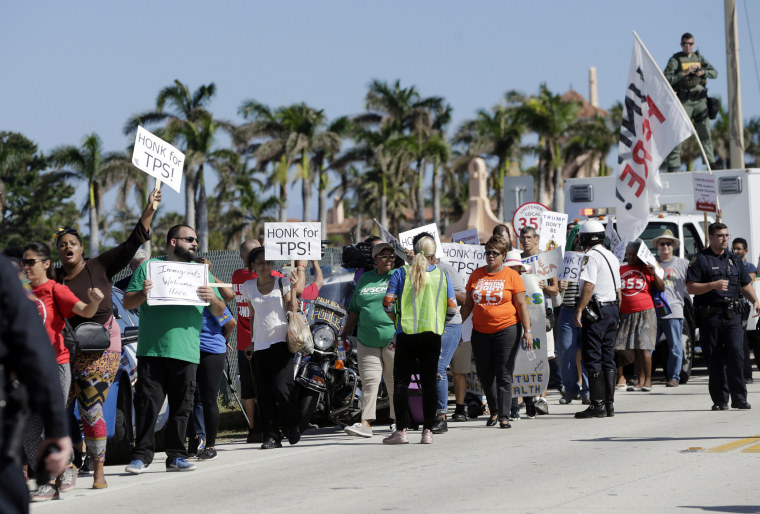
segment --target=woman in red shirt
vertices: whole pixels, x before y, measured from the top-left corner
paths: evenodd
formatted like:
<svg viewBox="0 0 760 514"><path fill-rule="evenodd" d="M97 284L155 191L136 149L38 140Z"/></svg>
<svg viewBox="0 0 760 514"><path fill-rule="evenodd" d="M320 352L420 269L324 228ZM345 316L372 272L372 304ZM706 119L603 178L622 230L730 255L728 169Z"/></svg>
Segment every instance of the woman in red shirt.
<svg viewBox="0 0 760 514"><path fill-rule="evenodd" d="M657 330L657 318L652 297L652 287L664 292L665 287L663 279L657 276L655 266L644 263L636 256L642 240L636 240L626 245L626 264L620 267L622 300L620 310L620 321L615 348L621 366L635 361L637 373L637 385L629 390L651 391L651 352L655 349Z"/></svg>
<svg viewBox="0 0 760 514"><path fill-rule="evenodd" d="M62 332L64 328L66 319L77 315L88 319L94 315L104 296L100 289L91 287L88 291L89 303L82 302L69 288L50 279L51 258L49 246L41 242L33 242L25 245L22 262L23 269L36 298L36 304L51 343L55 351L59 371L58 378L61 383L63 403L67 403L71 381L70 354L64 343ZM43 439L43 420L35 413L30 419L25 438L24 445L29 463L37 463L37 452ZM42 490L41 495L47 493Z"/></svg>

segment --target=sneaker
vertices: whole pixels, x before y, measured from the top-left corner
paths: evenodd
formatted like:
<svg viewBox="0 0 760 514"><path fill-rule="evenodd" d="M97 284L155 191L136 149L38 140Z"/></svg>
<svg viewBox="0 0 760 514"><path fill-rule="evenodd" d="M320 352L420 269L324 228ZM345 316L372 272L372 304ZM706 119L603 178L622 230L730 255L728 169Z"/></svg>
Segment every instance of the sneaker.
<svg viewBox="0 0 760 514"><path fill-rule="evenodd" d="M678 387L679 385L679 381L673 377L666 382L666 387Z"/></svg>
<svg viewBox="0 0 760 514"><path fill-rule="evenodd" d="M196 436L188 442L188 455L194 457L199 457L205 448L206 446L206 441L204 437Z"/></svg>
<svg viewBox="0 0 760 514"><path fill-rule="evenodd" d="M58 499L59 495L58 491L53 484L44 484L40 486L39 485L38 489L30 494L30 502L41 502L48 501L54 499Z"/></svg>
<svg viewBox="0 0 760 514"><path fill-rule="evenodd" d="M358 422L350 426L346 426L344 429L344 432L351 436L368 438L372 437L373 433L372 428L366 426L360 422Z"/></svg>
<svg viewBox="0 0 760 514"><path fill-rule="evenodd" d="M255 429L254 428L250 428L248 432L248 433L246 441L248 443L262 443L263 441L263 433L259 431L255 431Z"/></svg>
<svg viewBox="0 0 760 514"><path fill-rule="evenodd" d="M573 399L571 396L563 396L563 397L559 399L559 404L564 405L571 404Z"/></svg>
<svg viewBox="0 0 760 514"><path fill-rule="evenodd" d="M170 461L167 461L166 468L166 472L176 472L193 471L198 467L194 464L189 462L185 459L181 457L177 457Z"/></svg>
<svg viewBox="0 0 760 514"><path fill-rule="evenodd" d="M521 416L519 410L520 409L513 409L511 412L508 420L511 421L519 420Z"/></svg>
<svg viewBox="0 0 760 514"><path fill-rule="evenodd" d="M540 415L545 415L549 414L548 403L544 397L540 397L535 400L535 406L536 412Z"/></svg>
<svg viewBox="0 0 760 514"><path fill-rule="evenodd" d="M72 466L68 466L63 472L56 480L56 487L59 492L63 493L68 491L74 488L76 483L77 475L77 469Z"/></svg>
<svg viewBox="0 0 760 514"><path fill-rule="evenodd" d="M465 422L467 421L467 417L466 412L462 411L455 411L451 419L455 422Z"/></svg>
<svg viewBox="0 0 760 514"><path fill-rule="evenodd" d="M401 430L394 430L391 435L383 439L383 444L395 445L396 444L409 444L406 428Z"/></svg>
<svg viewBox="0 0 760 514"><path fill-rule="evenodd" d="M581 401L583 405L589 405L591 404L590 397L589 395L585 395L581 397Z"/></svg>
<svg viewBox="0 0 760 514"><path fill-rule="evenodd" d="M92 474L93 468L91 460L89 455L85 455L82 465L79 467L78 474L80 476L88 476Z"/></svg>
<svg viewBox="0 0 760 514"><path fill-rule="evenodd" d="M439 434L444 433L448 431L446 418L439 416L434 422L432 430L432 433Z"/></svg>
<svg viewBox="0 0 760 514"><path fill-rule="evenodd" d="M527 419L534 419L536 416L537 409L536 408L535 402L525 402L525 414Z"/></svg>
<svg viewBox="0 0 760 514"><path fill-rule="evenodd" d="M433 442L433 432L429 429L424 429L422 433L420 444L432 444Z"/></svg>
<svg viewBox="0 0 760 514"><path fill-rule="evenodd" d="M288 431L288 441L290 445L294 445L298 443L300 441L301 437L301 433L298 427L291 427Z"/></svg>
<svg viewBox="0 0 760 514"><path fill-rule="evenodd" d="M282 444L280 439L276 437L270 436L263 441L260 447L262 449L269 449L282 448Z"/></svg>
<svg viewBox="0 0 760 514"><path fill-rule="evenodd" d="M134 474L140 474L149 468L149 464L145 464L141 459L135 459L129 464L125 467L125 471Z"/></svg>
<svg viewBox="0 0 760 514"><path fill-rule="evenodd" d="M217 457L217 453L214 447L206 447L198 454L198 459L203 460L211 460Z"/></svg>

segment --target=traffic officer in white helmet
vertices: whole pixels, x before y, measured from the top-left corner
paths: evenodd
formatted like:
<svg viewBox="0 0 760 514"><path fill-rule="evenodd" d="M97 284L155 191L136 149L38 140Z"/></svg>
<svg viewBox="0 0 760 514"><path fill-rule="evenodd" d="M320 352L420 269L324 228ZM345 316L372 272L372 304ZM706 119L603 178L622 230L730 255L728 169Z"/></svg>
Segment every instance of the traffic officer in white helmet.
<svg viewBox="0 0 760 514"><path fill-rule="evenodd" d="M620 280L620 264L614 254L604 247L605 228L598 220L588 220L580 227L579 240L586 253L583 259L579 283L580 299L576 302L575 323L581 330L581 349L584 366L588 375L590 398L591 404L586 410L576 413L575 418L591 418L610 417L614 415L614 392L616 383L615 344L619 320Z"/></svg>

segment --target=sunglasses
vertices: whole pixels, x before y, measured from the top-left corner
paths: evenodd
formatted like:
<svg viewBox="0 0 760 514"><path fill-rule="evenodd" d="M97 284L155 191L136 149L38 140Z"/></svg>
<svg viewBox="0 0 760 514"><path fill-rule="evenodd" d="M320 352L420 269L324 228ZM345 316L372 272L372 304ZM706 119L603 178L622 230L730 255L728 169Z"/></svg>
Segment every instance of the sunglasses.
<svg viewBox="0 0 760 514"><path fill-rule="evenodd" d="M62 228L57 231L54 236L57 240L58 239L64 235L69 234L79 237L78 231L76 229L66 227L68 228Z"/></svg>
<svg viewBox="0 0 760 514"><path fill-rule="evenodd" d="M657 244L659 244L659 246L672 246L672 241L661 241Z"/></svg>
<svg viewBox="0 0 760 514"><path fill-rule="evenodd" d="M376 258L388 261L394 260L395 259L395 255L393 254L389 254L391 255L380 255L376 256Z"/></svg>
<svg viewBox="0 0 760 514"><path fill-rule="evenodd" d="M31 267L35 265L38 262L44 262L48 259L22 259L21 262L23 266Z"/></svg>
<svg viewBox="0 0 760 514"><path fill-rule="evenodd" d="M686 46L693 46L694 44L694 42L681 42L681 45Z"/></svg>
<svg viewBox="0 0 760 514"><path fill-rule="evenodd" d="M486 251L483 253L487 256L497 256L502 255L500 252L494 251Z"/></svg>
<svg viewBox="0 0 760 514"><path fill-rule="evenodd" d="M189 236L187 237L175 237L175 239L180 239L185 241L191 244L195 242L199 242L199 240L197 237Z"/></svg>

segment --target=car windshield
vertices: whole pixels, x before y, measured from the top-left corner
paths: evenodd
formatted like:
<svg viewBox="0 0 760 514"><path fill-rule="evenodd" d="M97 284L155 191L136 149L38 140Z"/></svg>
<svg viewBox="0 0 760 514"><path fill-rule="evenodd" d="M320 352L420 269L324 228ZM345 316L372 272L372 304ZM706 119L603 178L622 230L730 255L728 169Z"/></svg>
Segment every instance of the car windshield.
<svg viewBox="0 0 760 514"><path fill-rule="evenodd" d="M653 244L653 239L662 233L663 230L670 230L676 238L680 238L679 229L677 224L673 222L661 221L650 221L649 223L639 237L639 239L643 240L654 256L657 256L657 250ZM616 224L615 225L615 229L617 229Z"/></svg>

